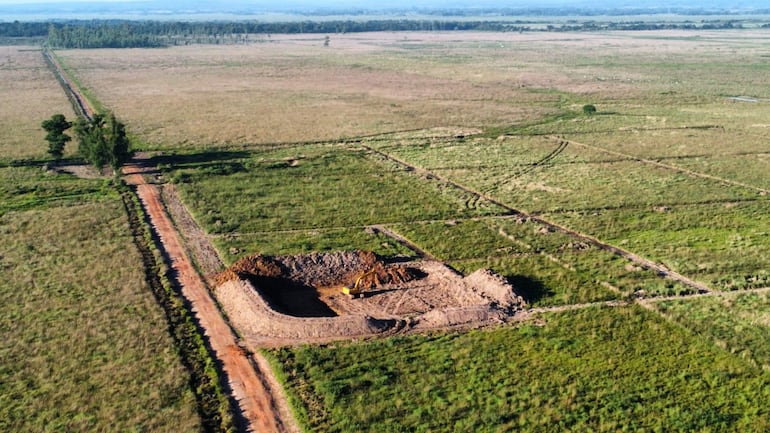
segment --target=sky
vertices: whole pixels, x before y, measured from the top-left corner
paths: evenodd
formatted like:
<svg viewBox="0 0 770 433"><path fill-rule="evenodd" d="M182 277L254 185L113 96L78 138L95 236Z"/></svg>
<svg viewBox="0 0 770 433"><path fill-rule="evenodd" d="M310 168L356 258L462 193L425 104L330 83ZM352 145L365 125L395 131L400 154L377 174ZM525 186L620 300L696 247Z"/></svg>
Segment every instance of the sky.
<svg viewBox="0 0 770 433"><path fill-rule="evenodd" d="M466 7L489 6L517 8L518 7L535 7L539 5L588 6L595 4L601 7L606 7L613 4L631 6L635 5L656 6L663 7L673 5L695 7L706 5L714 5L723 7L738 6L750 6L761 7L764 2L757 0L672 0L668 1L662 0L611 1L601 0L468 0L443 1L435 0L388 1L324 0L293 0L278 2L271 0L226 0L175 2L165 0L16 0L0 0L0 5L63 4L87 3L92 4L112 4L121 3L150 4L156 7L164 7L171 3L207 5L211 7L233 5L253 5L259 7L269 7L287 3L319 8L344 6L349 7L358 7L366 9L387 9L397 5L401 7L409 5L418 7L422 6L437 7L444 5L454 5Z"/></svg>
<svg viewBox="0 0 770 433"><path fill-rule="evenodd" d="M431 9L520 8L580 8L621 10L640 8L666 10L670 8L707 9L727 9L735 11L743 9L768 9L767 0L379 0L171 0L0 0L0 22L13 20L30 21L53 19L83 19L106 18L147 19L194 19L203 15L220 19L246 19L267 13L294 13L298 12L331 13L358 10L380 12L397 9L402 10L413 10L417 8Z"/></svg>

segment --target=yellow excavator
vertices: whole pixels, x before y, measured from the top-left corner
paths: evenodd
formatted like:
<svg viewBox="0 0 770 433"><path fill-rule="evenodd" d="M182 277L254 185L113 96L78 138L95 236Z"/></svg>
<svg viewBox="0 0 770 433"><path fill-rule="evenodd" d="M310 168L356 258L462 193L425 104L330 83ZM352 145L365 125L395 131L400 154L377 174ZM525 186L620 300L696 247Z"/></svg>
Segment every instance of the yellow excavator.
<svg viewBox="0 0 770 433"><path fill-rule="evenodd" d="M342 286L341 292L353 298L364 298L364 290L361 283L367 277L374 274L375 281L375 285L377 280L376 269L373 269L369 271L364 273L358 277L353 285Z"/></svg>

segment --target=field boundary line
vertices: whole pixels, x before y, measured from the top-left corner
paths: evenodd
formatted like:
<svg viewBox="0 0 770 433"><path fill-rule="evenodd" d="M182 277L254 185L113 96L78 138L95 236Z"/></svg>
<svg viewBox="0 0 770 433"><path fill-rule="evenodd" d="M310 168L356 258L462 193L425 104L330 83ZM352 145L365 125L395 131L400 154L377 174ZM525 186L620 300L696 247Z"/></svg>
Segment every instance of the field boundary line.
<svg viewBox="0 0 770 433"><path fill-rule="evenodd" d="M419 258L434 261L438 261L436 258L402 235L382 225L368 226L376 233L380 233L394 240L401 245L414 252Z"/></svg>
<svg viewBox="0 0 770 433"><path fill-rule="evenodd" d="M95 111L89 102L80 92L67 74L58 60L49 49L43 49L42 54L47 64L64 90L73 107L74 110L79 117L82 117L92 122Z"/></svg>
<svg viewBox="0 0 770 433"><path fill-rule="evenodd" d="M660 264L634 253L604 242L594 237L571 229L567 227L545 219L514 208L493 197L456 182L410 163L392 155L362 144L364 148L375 154L401 165L413 171L439 180L468 193L477 195L481 198L509 211L513 214L533 221L591 244L601 249L606 250L648 269L655 271L659 276L673 280L695 289L699 293L711 292L713 290L704 284L686 277Z"/></svg>
<svg viewBox="0 0 770 433"><path fill-rule="evenodd" d="M675 171L694 176L719 182L725 184L758 191L762 196L770 194L770 190L765 189L760 187L708 174L699 172L649 159L607 149L599 146L582 143L573 140L569 140L560 136L550 135L549 138L553 140L567 141L571 144L589 149L606 153L622 157L630 158L639 162L670 170Z"/></svg>

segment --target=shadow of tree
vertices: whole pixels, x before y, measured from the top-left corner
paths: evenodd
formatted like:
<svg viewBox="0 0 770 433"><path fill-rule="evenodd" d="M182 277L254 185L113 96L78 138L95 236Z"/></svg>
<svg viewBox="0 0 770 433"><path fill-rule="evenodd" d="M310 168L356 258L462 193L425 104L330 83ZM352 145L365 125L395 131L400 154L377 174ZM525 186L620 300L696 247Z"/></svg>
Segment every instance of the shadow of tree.
<svg viewBox="0 0 770 433"><path fill-rule="evenodd" d="M196 168L210 166L213 164L218 164L223 162L249 158L251 153L244 151L234 151L212 150L195 153L185 154L165 154L152 156L146 160L146 164L150 166L165 165L170 165L175 167Z"/></svg>

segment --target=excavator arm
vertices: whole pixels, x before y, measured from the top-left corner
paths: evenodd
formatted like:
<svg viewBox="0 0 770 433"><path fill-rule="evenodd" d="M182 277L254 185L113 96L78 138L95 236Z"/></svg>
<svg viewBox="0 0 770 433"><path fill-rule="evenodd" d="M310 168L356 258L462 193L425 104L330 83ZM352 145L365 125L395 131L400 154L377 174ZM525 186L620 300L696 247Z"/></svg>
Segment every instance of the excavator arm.
<svg viewBox="0 0 770 433"><path fill-rule="evenodd" d="M352 286L342 286L341 292L351 297L351 298L362 297L364 296L362 285L362 281L368 276L373 275L377 278L376 273L376 269L373 269L364 273L357 278L355 282Z"/></svg>

